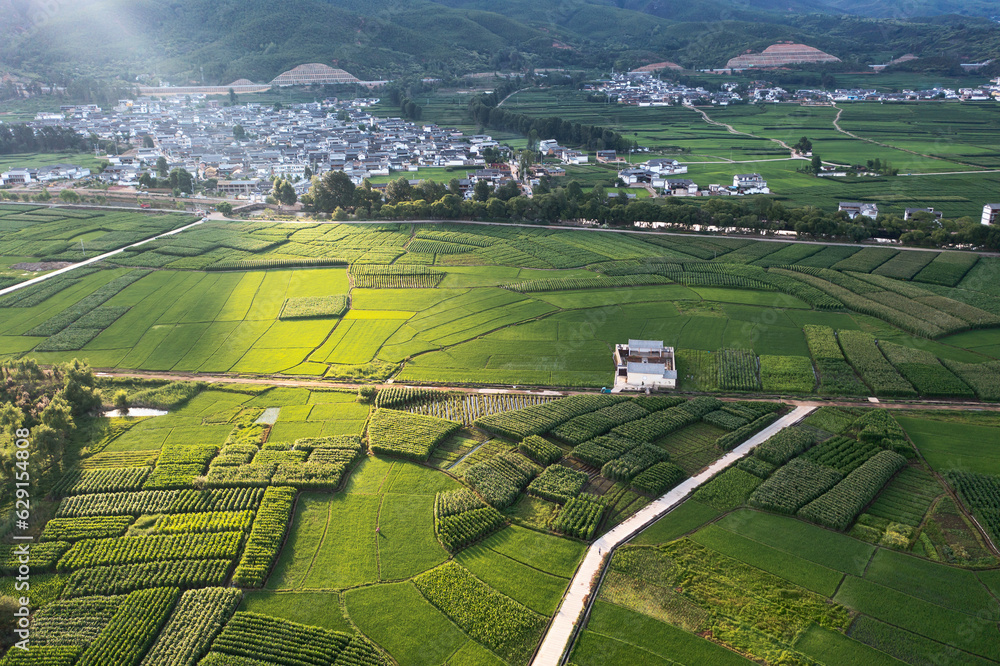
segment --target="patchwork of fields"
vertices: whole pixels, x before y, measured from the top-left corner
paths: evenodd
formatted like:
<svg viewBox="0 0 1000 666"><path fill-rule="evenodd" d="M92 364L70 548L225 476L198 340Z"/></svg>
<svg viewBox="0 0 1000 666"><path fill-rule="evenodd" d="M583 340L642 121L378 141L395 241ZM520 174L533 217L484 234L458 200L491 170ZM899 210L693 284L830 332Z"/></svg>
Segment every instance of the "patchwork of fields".
<svg viewBox="0 0 1000 666"><path fill-rule="evenodd" d="M625 234L465 224L285 224L233 222L210 223L112 258L113 263L78 270L0 299L0 357L30 356L47 363L79 357L100 368L174 372L283 374L341 379L386 379L447 384L507 384L598 388L610 383L609 360L614 344L629 339L661 339L677 349L681 389L697 391L752 391L770 393L945 397L1000 400L1000 308L996 301L1000 261L971 254L648 234ZM60 257L62 239L75 224L101 224L99 218L25 221L19 233L52 240L54 255L41 244L36 259ZM139 226L131 234L151 234L151 228Z"/></svg>
<svg viewBox="0 0 1000 666"><path fill-rule="evenodd" d="M838 132L833 123L839 109L830 107L805 107L793 104L739 105L705 108L710 118L746 134L731 134L725 127L707 124L696 111L682 107L636 107L590 102L582 91L538 88L518 92L506 102L519 113L545 117L557 115L567 121L608 127L636 140L655 154L671 156L689 164L688 177L704 188L713 183L729 185L734 174L751 171L763 174L773 194L789 204L835 210L840 201L878 202L880 211L901 215L906 207L933 207L951 218L980 215L985 192L996 191L1000 175L984 171L1000 166L994 146L1000 137L1000 129L989 104L895 104L849 103L841 105L840 127L862 139ZM792 145L806 135L824 161L844 165L864 164L869 160L888 161L904 175L892 178L818 178L797 172L805 162L788 159L790 153L770 139ZM615 179L614 165L569 166L567 177L586 185ZM911 178L908 173L945 173L974 172ZM647 160L645 156L632 156L633 162Z"/></svg>
<svg viewBox="0 0 1000 666"><path fill-rule="evenodd" d="M849 664L998 663L998 565L995 514L1000 498L1000 479L982 442L996 442L1000 422L993 416L945 412L898 418L905 431L886 412L822 408L797 427L772 438L614 554L585 630L576 644L570 660L578 664L622 663L641 659L645 663L748 663L745 658L767 662ZM815 505L828 511L851 505L851 495L839 489L851 479L850 493L867 493L855 506L852 522L829 531L795 518L816 521ZM903 460L901 471L870 486L867 464L890 452ZM961 507L947 493L943 480L960 492ZM843 481L824 480L831 473Z"/></svg>

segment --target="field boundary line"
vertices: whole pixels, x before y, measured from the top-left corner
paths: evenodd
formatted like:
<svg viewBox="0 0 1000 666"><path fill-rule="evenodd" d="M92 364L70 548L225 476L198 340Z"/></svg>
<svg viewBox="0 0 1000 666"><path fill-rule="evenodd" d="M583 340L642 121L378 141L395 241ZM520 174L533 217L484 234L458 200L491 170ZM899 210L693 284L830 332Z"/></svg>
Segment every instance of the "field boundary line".
<svg viewBox="0 0 1000 666"><path fill-rule="evenodd" d="M588 549L570 584L548 629L531 662L531 666L560 666L564 663L593 605L595 588L603 577L609 557L618 547L680 505L698 488L705 484L723 470L744 457L755 447L777 433L797 423L816 410L815 406L800 405L771 425L750 438L715 462L697 476L687 479L678 486L647 505L595 541Z"/></svg>
<svg viewBox="0 0 1000 666"><path fill-rule="evenodd" d="M944 158L917 152L912 150L902 148L860 136L852 132L845 130L840 126L839 121L843 112L844 108L838 107L835 102L832 108L837 108L838 111L832 123L835 130L845 135L858 140L876 145L926 158L972 167L977 166L951 159ZM928 172L920 175L930 175Z"/></svg>
<svg viewBox="0 0 1000 666"><path fill-rule="evenodd" d="M0 290L0 296L4 296L24 288L35 285L85 266L100 262L108 258L125 252L129 249L137 247L162 238L174 235L203 224L207 218L202 218L195 222L164 233L159 234L146 239L71 265L51 272L45 275L22 282Z"/></svg>
<svg viewBox="0 0 1000 666"><path fill-rule="evenodd" d="M319 553L321 551L328 533L330 521L332 514L332 505L329 501L327 504L327 516L324 525L323 533L314 553L309 566L304 575L302 582L303 588L312 571ZM295 513L293 511L292 523L289 527L289 535L294 524ZM297 512L298 504L298 500L295 509Z"/></svg>

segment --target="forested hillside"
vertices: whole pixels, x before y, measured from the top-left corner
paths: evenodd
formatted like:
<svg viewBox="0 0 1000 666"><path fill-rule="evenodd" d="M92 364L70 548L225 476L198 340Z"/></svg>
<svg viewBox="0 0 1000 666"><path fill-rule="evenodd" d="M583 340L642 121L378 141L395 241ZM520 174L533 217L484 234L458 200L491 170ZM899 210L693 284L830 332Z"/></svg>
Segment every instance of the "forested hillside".
<svg viewBox="0 0 1000 666"><path fill-rule="evenodd" d="M704 0L685 2L637 0L555 0L542 4L521 0L487 3L477 0L418 0L373 4L359 0L299 0L277 4L260 0L82 0L72 3L35 0L0 0L0 62L17 72L64 79L83 74L149 81L161 78L175 84L196 83L227 84L241 77L264 82L301 63L318 61L341 67L362 78L391 78L424 73L447 75L538 67L627 68L668 59L692 68L717 67L746 49L761 49L779 40L801 41L838 56L850 66L862 66L907 53L966 61L1000 56L1000 25L986 18L944 16L934 19L900 18L887 3L864 4L851 0L832 0L828 3ZM934 14L955 8L945 0L928 0L907 5L907 11ZM961 3L971 12L991 13L995 2ZM890 20L874 20L846 15L844 11L891 16Z"/></svg>

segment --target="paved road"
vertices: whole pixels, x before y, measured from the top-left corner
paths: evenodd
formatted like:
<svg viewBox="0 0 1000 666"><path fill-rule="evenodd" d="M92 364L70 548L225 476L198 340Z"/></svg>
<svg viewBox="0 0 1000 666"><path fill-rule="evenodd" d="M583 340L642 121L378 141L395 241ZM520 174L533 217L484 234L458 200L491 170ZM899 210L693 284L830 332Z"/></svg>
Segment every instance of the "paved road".
<svg viewBox="0 0 1000 666"><path fill-rule="evenodd" d="M81 267L99 262L109 257L122 253L128 249L140 246L155 240L177 234L201 224L206 220L202 219L194 223L138 242L67 267L50 272L45 275L0 290L0 297L66 273Z"/></svg>
<svg viewBox="0 0 1000 666"><path fill-rule="evenodd" d="M683 502L692 492L712 478L717 473L749 453L751 449L781 430L795 424L816 409L804 406L797 408L766 429L726 455L697 476L689 479L650 504L601 537L591 545L570 584L559 608L530 666L559 666L574 634L576 626L590 602L609 555L613 550Z"/></svg>

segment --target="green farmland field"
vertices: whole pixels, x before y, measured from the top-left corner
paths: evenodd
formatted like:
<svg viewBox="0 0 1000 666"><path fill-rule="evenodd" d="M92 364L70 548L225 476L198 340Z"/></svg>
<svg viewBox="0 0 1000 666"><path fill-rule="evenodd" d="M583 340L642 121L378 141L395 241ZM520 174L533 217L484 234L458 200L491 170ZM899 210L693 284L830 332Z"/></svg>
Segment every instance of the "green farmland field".
<svg viewBox="0 0 1000 666"><path fill-rule="evenodd" d="M750 240L453 224L291 224L256 222L208 223L155 244L146 254L162 252L147 270L142 261L90 268L17 292L0 300L0 357L32 357L47 363L78 357L99 368L157 372L275 374L453 384L496 384L596 388L610 384L609 359L614 345L629 339L656 339L676 348L681 389L719 391L718 354L722 349L748 349L758 358L755 382L769 393L809 393L817 389L815 362L803 329L808 326L830 326L834 331L861 331L920 352L919 367L903 367L904 373L929 372L948 378L950 394L993 399L990 363L1000 358L1000 315L989 274L993 259L954 262L963 255L757 242ZM350 308L341 317L280 319L289 299L314 299L346 294ZM442 243L468 248L464 254L431 255L431 264L407 264L410 243ZM351 263L349 267L294 267L303 258ZM61 236L60 222L40 222L35 225ZM285 426L284 432L309 434L305 426ZM966 365L942 368L933 357ZM921 259L915 271L899 257ZM937 385L921 378L921 387L932 393ZM264 261L261 269L229 268ZM468 265L451 265L457 255ZM848 384L856 390L867 377ZM149 233L139 222L135 233Z"/></svg>

